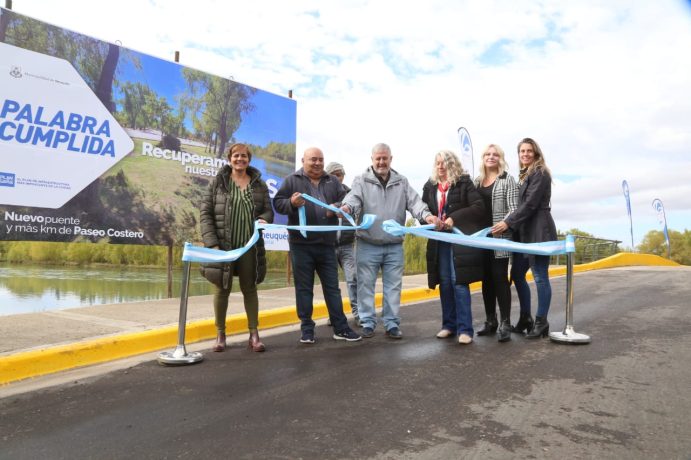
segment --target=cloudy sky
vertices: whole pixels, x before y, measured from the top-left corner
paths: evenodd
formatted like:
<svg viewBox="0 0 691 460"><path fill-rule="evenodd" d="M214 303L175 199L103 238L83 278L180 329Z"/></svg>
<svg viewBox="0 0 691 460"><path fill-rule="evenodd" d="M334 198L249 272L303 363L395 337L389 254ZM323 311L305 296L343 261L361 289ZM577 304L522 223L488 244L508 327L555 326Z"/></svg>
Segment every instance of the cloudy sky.
<svg viewBox="0 0 691 460"><path fill-rule="evenodd" d="M456 130L463 125L471 132L477 169L481 149L490 142L504 146L512 173L517 173L516 144L523 137L532 137L540 143L554 176L552 209L559 230L576 228L632 245L621 183L626 178L631 191L635 244L649 231L661 229L651 203L657 197L665 203L668 227L677 231L691 228L691 0L585 0L581 1L451 0L409 1L405 0L263 1L246 2L199 0L127 0L95 2L91 0L13 0L13 11L172 61L175 50L181 51L180 63L285 96L291 89L297 102L297 158L307 146L320 146L328 160L345 164L348 182L368 166L371 146L378 142L388 142L394 153L393 166L420 190L431 170L434 154L441 149L461 150Z"/></svg>

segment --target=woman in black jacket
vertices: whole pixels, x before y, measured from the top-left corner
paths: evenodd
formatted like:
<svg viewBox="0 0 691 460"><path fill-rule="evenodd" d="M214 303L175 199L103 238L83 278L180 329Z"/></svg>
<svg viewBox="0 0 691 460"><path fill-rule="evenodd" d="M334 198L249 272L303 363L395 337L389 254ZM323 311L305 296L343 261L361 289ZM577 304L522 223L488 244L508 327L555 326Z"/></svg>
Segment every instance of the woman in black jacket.
<svg viewBox="0 0 691 460"><path fill-rule="evenodd" d="M518 208L505 219L494 226L491 231L499 234L510 228L517 234L519 242L530 243L552 241L557 239L556 227L550 212L551 188L551 173L545 162L544 156L537 142L530 138L525 138L518 143L518 153L520 168L519 183ZM552 290L548 275L549 256L522 256L516 252L511 273L519 297L521 316L515 328L518 332L529 328L529 323L533 321L530 315L530 290L524 278L529 266L535 281L538 299L538 307L533 328L528 331L527 338L547 337L549 330L547 315L550 307Z"/></svg>
<svg viewBox="0 0 691 460"><path fill-rule="evenodd" d="M273 220L273 212L266 183L262 180L260 170L250 166L251 152L245 144L233 144L228 151L229 165L224 165L210 184L202 199L200 213L202 239L206 247L228 251L245 246L253 233L255 220L270 224ZM249 336L248 348L256 352L263 352L265 348L258 335L258 304L257 285L263 281L266 274L266 259L263 239L259 238L258 242L237 260L231 263L208 264L202 267L203 275L216 286L214 297L215 324L217 329L217 339L212 351L221 352L226 349L226 316L233 275L238 275L248 322Z"/></svg>
<svg viewBox="0 0 691 460"><path fill-rule="evenodd" d="M437 334L437 338L446 338L458 335L458 343L467 344L472 342L474 333L472 322L471 301L469 283L482 279L482 250L429 239L427 247L428 288L433 289L439 284L442 313L442 328ZM433 173L423 188L422 199L443 224L446 230L450 230L455 226L466 234L471 234L481 229L484 212L484 205L469 176L464 174L460 160L453 152L444 150L436 154Z"/></svg>

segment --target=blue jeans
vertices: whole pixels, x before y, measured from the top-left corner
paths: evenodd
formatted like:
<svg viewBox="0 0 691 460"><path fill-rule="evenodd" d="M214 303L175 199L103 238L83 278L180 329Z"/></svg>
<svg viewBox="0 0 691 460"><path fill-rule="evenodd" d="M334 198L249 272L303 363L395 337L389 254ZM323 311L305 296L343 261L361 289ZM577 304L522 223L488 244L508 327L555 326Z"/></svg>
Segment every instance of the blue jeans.
<svg viewBox="0 0 691 460"><path fill-rule="evenodd" d="M400 301L404 263L403 248L401 243L379 245L371 244L359 239L356 245L357 275L358 284L357 291L359 317L364 327L376 329L375 292L376 279L380 269L382 273L383 297L382 320L387 331L400 325Z"/></svg>
<svg viewBox="0 0 691 460"><path fill-rule="evenodd" d="M301 322L301 331L313 331L315 324L312 319L313 307L313 293L315 272L319 277L332 326L335 332L341 332L348 329L347 320L344 314L342 301L338 278L337 262L333 245L317 244L290 244L290 253L293 270L295 289L297 314Z"/></svg>
<svg viewBox="0 0 691 460"><path fill-rule="evenodd" d="M531 296L530 289L525 277L529 267L532 271L535 282L537 292L538 302L537 316L546 317L550 308L552 292L548 274L548 269L550 260L549 256L528 256L523 254L515 253L511 270L511 277L515 285L519 300L521 314L525 314L529 315L531 312Z"/></svg>
<svg viewBox="0 0 691 460"><path fill-rule="evenodd" d="M452 244L443 242L437 242L440 283L439 285L440 295L440 300L442 311L442 328L458 334L467 334L472 337L474 333L472 322L471 300L469 287L468 284L456 284L456 278L453 255Z"/></svg>
<svg viewBox="0 0 691 460"><path fill-rule="evenodd" d="M344 272L352 313L354 317L358 317L357 288L357 271L353 244L344 244L346 245L336 246L336 256L340 265Z"/></svg>

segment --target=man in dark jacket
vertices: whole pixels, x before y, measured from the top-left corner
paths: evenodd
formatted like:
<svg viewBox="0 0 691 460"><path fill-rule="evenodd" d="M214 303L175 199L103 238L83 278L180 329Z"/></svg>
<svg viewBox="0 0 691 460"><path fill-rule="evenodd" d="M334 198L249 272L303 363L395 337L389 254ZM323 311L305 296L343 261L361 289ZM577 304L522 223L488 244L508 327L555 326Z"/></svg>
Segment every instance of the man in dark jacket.
<svg viewBox="0 0 691 460"><path fill-rule="evenodd" d="M315 343L314 328L315 324L312 320L314 277L316 271L320 279L325 300L334 331L333 338L337 340L358 341L361 337L350 329L344 314L341 293L339 288L337 263L334 246L336 239L336 232L307 232L305 237L298 231L289 231L289 241L291 261L293 268L297 313L301 321L301 343L311 344ZM297 225L299 221L299 208L305 207L307 225L337 225L338 220L335 214L304 199L301 194L307 194L325 203L339 205L345 194L340 182L334 177L325 173L323 152L315 147L310 147L304 153L302 160L303 167L286 178L274 198L273 204L276 211L288 216L288 225Z"/></svg>
<svg viewBox="0 0 691 460"><path fill-rule="evenodd" d="M341 231L337 233L336 248L336 256L339 264L344 272L352 313L355 320L358 325L360 324L357 305L357 270L355 260L354 247L355 235L355 231ZM346 193L350 191L349 187L343 183L345 175L345 170L342 164L335 162L331 162L326 166L325 171L338 179ZM347 220L343 219L339 219L342 225L349 225Z"/></svg>

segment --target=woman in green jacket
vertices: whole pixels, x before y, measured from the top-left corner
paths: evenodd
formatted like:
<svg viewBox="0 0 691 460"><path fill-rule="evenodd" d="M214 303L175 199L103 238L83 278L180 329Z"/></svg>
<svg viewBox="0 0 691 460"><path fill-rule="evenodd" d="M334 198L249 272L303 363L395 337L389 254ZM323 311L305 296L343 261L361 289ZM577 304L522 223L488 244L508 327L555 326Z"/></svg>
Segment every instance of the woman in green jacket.
<svg viewBox="0 0 691 460"><path fill-rule="evenodd" d="M244 144L235 143L228 150L229 165L224 166L210 184L202 199L200 213L202 239L205 246L226 251L242 247L247 243L254 231L254 222L269 223L273 222L273 210L270 203L268 188L259 170L249 165L252 156L248 147ZM212 351L221 352L226 349L226 316L233 275L238 276L248 322L249 336L248 348L256 352L265 351L265 347L258 337L258 306L257 285L263 281L266 274L266 259L263 239L259 238L258 242L237 260L230 263L208 264L202 267L203 275L215 285L214 301L215 323L217 330L217 339Z"/></svg>

